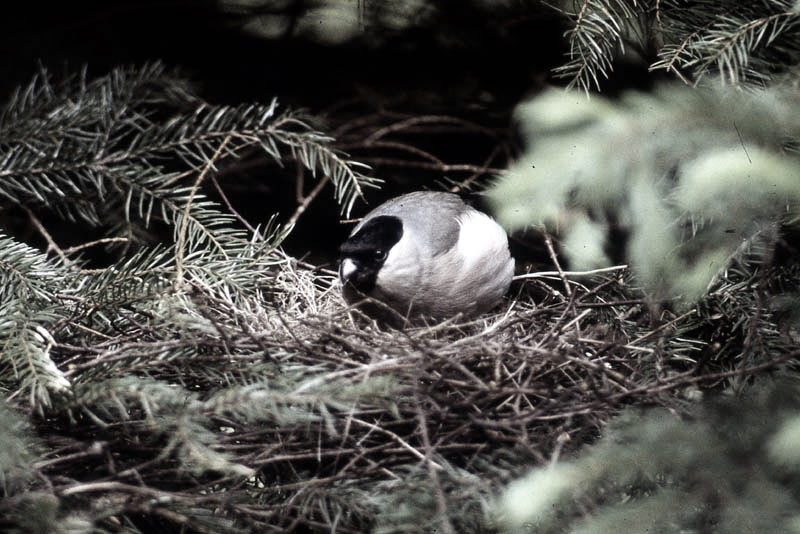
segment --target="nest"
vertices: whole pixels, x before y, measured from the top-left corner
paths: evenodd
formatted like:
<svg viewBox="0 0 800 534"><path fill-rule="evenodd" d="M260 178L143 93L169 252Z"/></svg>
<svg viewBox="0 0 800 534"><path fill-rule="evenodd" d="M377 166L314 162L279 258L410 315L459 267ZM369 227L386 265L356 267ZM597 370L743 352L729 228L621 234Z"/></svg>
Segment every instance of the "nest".
<svg viewBox="0 0 800 534"><path fill-rule="evenodd" d="M747 299L758 299L739 285L720 289L701 306L679 313L664 311L654 320L654 309L638 297L624 268L574 278L562 272L542 273L516 281L506 302L494 312L472 321L451 321L403 330L385 328L343 305L334 274L287 260L275 273L275 284L264 302L236 302L202 287L192 296L194 315L184 320L180 336L165 340L162 328L119 343L93 360L75 355L69 363L89 388L94 379L90 370L110 361L127 360L126 365L103 373L146 376L150 388L184 388L194 427L178 418L169 432L158 426L159 414L169 412L165 401L145 401L145 387L131 382L106 399L108 386L69 411L71 421L46 420L48 452L37 468L61 498L103 496L88 507L110 506L105 527L131 522L130 532L187 528L194 532L261 531L361 532L482 531L493 529L485 509L504 484L535 466L551 463L596 439L609 419L624 407L660 405L679 413L709 392L741 384L787 360L786 352L773 350L781 341L778 331L761 326L771 318ZM113 404L136 388L137 402L112 424ZM186 354L165 361L158 356L178 344ZM204 447L193 443L191 433L206 437Z"/></svg>

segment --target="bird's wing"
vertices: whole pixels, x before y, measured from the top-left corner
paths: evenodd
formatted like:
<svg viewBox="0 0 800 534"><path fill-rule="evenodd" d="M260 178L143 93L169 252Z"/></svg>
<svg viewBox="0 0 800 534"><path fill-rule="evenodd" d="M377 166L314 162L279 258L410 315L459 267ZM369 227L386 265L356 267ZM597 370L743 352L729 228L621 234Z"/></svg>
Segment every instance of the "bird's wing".
<svg viewBox="0 0 800 534"><path fill-rule="evenodd" d="M449 193L427 192L415 192L388 201L371 212L367 218L383 215L393 215L401 218L407 231L413 232L419 235L426 235L427 239L419 245L426 247L431 256L437 256L451 250L458 241L460 229L458 218L467 208L458 196Z"/></svg>

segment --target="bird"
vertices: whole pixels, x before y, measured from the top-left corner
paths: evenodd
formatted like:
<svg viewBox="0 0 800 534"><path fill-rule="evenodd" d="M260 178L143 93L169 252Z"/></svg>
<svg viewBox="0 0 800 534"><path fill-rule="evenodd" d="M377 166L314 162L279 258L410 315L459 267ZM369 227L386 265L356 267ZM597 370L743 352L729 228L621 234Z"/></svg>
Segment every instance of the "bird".
<svg viewBox="0 0 800 534"><path fill-rule="evenodd" d="M389 200L369 212L354 229L339 249L339 274L344 300L349 304L361 303L361 310L377 319L402 318L404 323L422 319L439 321L461 314L465 318L477 316L497 306L509 289L514 273L514 260L510 253L507 234L503 228L488 215L466 204L458 195L446 192L416 191Z"/></svg>

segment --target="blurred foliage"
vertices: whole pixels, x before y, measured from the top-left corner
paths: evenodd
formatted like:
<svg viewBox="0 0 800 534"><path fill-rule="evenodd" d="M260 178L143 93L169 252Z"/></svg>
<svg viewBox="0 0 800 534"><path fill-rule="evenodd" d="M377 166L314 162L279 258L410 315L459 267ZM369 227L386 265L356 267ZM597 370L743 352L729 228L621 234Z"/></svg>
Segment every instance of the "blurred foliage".
<svg viewBox="0 0 800 534"><path fill-rule="evenodd" d="M538 0L469 0L454 2L450 0L403 0L395 1L373 0L218 0L219 9L245 33L258 37L272 39L301 38L328 45L342 45L356 40L375 47L402 36L419 35L420 30L439 30L429 34L433 41L444 47L470 45L470 35L473 39L480 38L477 33L470 34L468 30L474 23L479 33L509 23L520 17L551 10Z"/></svg>
<svg viewBox="0 0 800 534"><path fill-rule="evenodd" d="M5 403L0 406L0 426L3 430L0 434L0 491L5 498L20 492L32 480L33 472L30 468L31 462L35 459L40 447L33 438L31 428L26 424L25 420L8 408Z"/></svg>
<svg viewBox="0 0 800 534"><path fill-rule="evenodd" d="M499 221L512 231L533 227L557 233L571 266L577 269L601 268L617 262L628 263L645 291L654 299L676 298L688 306L705 294L733 260L752 259L769 261L782 231L797 223L800 206L800 160L797 149L800 138L800 124L796 113L800 100L794 88L780 85L759 91L742 91L718 85L695 89L667 84L650 93L630 92L614 101L571 92L549 91L519 106L517 115L528 149L504 174L489 194Z"/></svg>
<svg viewBox="0 0 800 534"><path fill-rule="evenodd" d="M536 470L511 484L496 503L493 512L503 530L510 533L583 533L606 534L621 532L713 532L721 534L737 534L743 532L800 532L800 486L798 482L800 451L795 440L800 412L800 388L795 380L752 388L746 396L710 401L692 410L690 417L682 420L663 410L632 411L618 418L607 427L604 437L575 458Z"/></svg>

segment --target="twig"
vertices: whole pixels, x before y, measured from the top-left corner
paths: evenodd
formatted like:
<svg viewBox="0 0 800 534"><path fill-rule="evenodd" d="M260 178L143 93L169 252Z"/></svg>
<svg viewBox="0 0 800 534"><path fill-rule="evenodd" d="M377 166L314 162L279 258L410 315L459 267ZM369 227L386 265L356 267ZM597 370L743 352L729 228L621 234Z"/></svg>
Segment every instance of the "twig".
<svg viewBox="0 0 800 534"><path fill-rule="evenodd" d="M64 265L71 267L72 263L68 258L64 252L58 245L35 214L25 205L21 203L21 206L28 216L33 224L48 243L47 251L53 251L58 255Z"/></svg>
<svg viewBox="0 0 800 534"><path fill-rule="evenodd" d="M396 433L390 430L366 421L353 417L352 418L352 422L359 425L364 426L378 432L389 436L401 445L406 450L419 459L425 462L429 466L438 470L443 470L442 466L432 460L429 460L426 455L420 452L400 436Z"/></svg>
<svg viewBox="0 0 800 534"><path fill-rule="evenodd" d="M446 497L442 488L440 479L437 470L442 468L433 462L433 451L428 430L427 418L423 409L420 397L419 386L415 390L415 407L417 414L418 426L425 452L424 463L435 494L436 500L437 511L443 534L455 534L454 528L450 520L447 501Z"/></svg>
<svg viewBox="0 0 800 534"><path fill-rule="evenodd" d="M84 249L99 245L108 243L123 242L128 242L130 239L123 237L108 237L106 238L102 238L64 249L64 252L69 255L80 251Z"/></svg>
<svg viewBox="0 0 800 534"><path fill-rule="evenodd" d="M552 238L548 231L544 233L545 243L550 257L557 269L557 272L564 286L567 297L571 299L572 291L566 273L562 269L553 245Z"/></svg>
<svg viewBox="0 0 800 534"><path fill-rule="evenodd" d="M404 130L416 125L434 123L455 124L469 130L481 132L494 137L494 132L486 128L469 121L455 117L439 115L423 115L421 116L413 116L404 120L391 124L376 130L363 140L363 145L369 146L388 134Z"/></svg>
<svg viewBox="0 0 800 534"><path fill-rule="evenodd" d="M688 317L697 313L697 309L691 309L683 314L661 325L654 329L649 331L645 334L629 343L632 345L636 345L640 343L645 340L650 338L664 330L678 323Z"/></svg>
<svg viewBox="0 0 800 534"><path fill-rule="evenodd" d="M463 190L468 190L472 183L480 177L486 175L487 173L500 174L490 170L489 164L491 163L498 154L500 150L499 146L495 146L492 150L488 157L484 160L483 165L469 176L457 184L453 185L450 189L450 192L457 193Z"/></svg>
<svg viewBox="0 0 800 534"><path fill-rule="evenodd" d="M330 180L330 176L326 175L320 179L311 192L300 200L300 203L288 221L286 226L293 226L313 201L321 192Z"/></svg>
<svg viewBox="0 0 800 534"><path fill-rule="evenodd" d="M219 184L216 176L212 176L211 179L212 183L229 212L252 233L256 233L256 228L251 225L233 206L224 191Z"/></svg>
<svg viewBox="0 0 800 534"><path fill-rule="evenodd" d="M186 234L188 230L188 222L191 210L191 206L202 182L206 176L214 167L215 162L220 158L226 146L233 136L227 135L217 148L211 159L208 160L192 186L190 194L186 202L177 235L175 247L175 263L176 267L175 278L175 287L179 290L183 285L184 261L186 238Z"/></svg>
<svg viewBox="0 0 800 534"><path fill-rule="evenodd" d="M101 455L106 444L103 442L93 442L89 447L82 451L64 455L60 455L51 459L38 461L33 464L33 468L39 470L45 470L55 465L66 462L71 462L77 460L82 460L89 457L95 457Z"/></svg>
<svg viewBox="0 0 800 534"><path fill-rule="evenodd" d="M443 173L450 172L466 172L488 174L498 174L504 170L500 168L492 168L471 164L455 164L435 163L416 161L412 161L396 158L372 157L364 157L359 160L368 164L399 167L407 167L438 171Z"/></svg>
<svg viewBox="0 0 800 534"><path fill-rule="evenodd" d="M176 492L168 492L144 486L138 486L115 481L109 481L105 482L95 482L75 484L65 488L57 489L57 494L63 497L88 493L115 491L129 493L151 498L158 498L170 500L186 500L195 501L198 497L194 495L182 495Z"/></svg>
<svg viewBox="0 0 800 534"><path fill-rule="evenodd" d="M539 278L548 278L570 276L588 276L628 269L628 265L618 265L614 266L583 271L565 271L561 270L553 271L541 271L533 273L528 273L515 276L514 280L532 279ZM549 248L552 247L552 241ZM550 238L548 235L546 239Z"/></svg>

